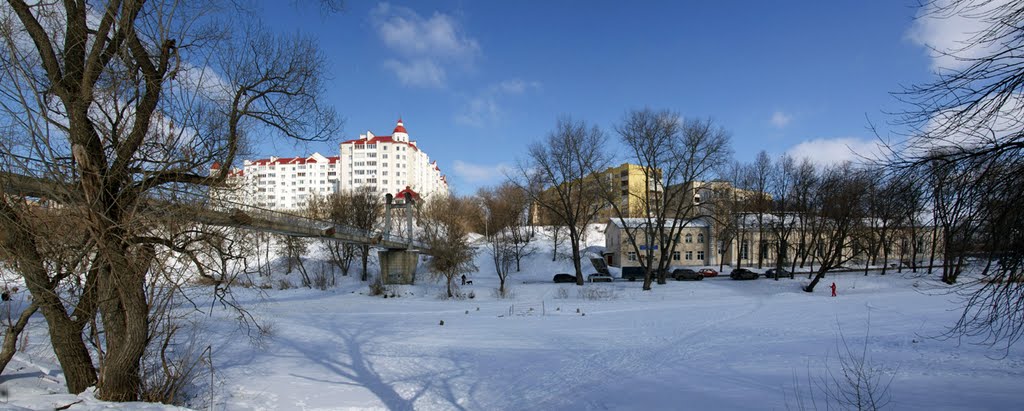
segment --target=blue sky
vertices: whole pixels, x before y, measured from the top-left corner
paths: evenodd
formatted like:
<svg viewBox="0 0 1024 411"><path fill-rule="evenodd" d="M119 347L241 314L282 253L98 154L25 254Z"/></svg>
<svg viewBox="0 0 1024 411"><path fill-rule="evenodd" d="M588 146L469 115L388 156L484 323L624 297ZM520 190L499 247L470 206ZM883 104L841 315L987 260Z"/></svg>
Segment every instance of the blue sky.
<svg viewBox="0 0 1024 411"><path fill-rule="evenodd" d="M750 161L762 148L774 155L789 152L814 155L822 162L844 157L847 146L863 147L875 138L867 128L869 118L888 133L886 112L900 109L900 104L889 94L904 85L929 81L936 63L921 44L942 36L944 31L915 27L915 1L655 2L589 1L456 1L378 2L349 0L343 13L324 16L315 8L292 7L291 2L269 2L264 9L265 23L278 30L303 32L317 37L328 61L329 100L346 121L334 142L299 147L283 141L265 141L256 147L259 154L296 155L314 151L336 154L336 143L368 131L388 135L401 115L412 138L439 164L457 193L465 195L502 180L500 169L524 158L526 145L547 135L561 114L601 126L615 142L613 127L629 109L648 107L674 110L685 116L710 117L731 132L737 160Z"/></svg>

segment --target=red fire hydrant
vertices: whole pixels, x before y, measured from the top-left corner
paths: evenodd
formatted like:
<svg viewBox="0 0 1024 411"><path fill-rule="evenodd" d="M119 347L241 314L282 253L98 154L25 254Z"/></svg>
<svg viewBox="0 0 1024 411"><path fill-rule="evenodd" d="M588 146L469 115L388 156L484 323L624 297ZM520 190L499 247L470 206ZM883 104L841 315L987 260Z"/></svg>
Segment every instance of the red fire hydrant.
<svg viewBox="0 0 1024 411"><path fill-rule="evenodd" d="M833 282L831 285L832 297L836 297L837 295L836 291L837 287L835 283Z"/></svg>

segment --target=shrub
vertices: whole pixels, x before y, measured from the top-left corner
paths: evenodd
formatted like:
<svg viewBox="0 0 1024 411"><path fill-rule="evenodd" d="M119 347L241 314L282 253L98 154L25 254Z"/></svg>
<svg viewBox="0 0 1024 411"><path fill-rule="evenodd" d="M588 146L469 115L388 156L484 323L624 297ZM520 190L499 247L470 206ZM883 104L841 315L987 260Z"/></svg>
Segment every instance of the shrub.
<svg viewBox="0 0 1024 411"><path fill-rule="evenodd" d="M613 300L617 298L617 295L614 289L603 287L584 287L579 289L578 294L580 298L588 300Z"/></svg>
<svg viewBox="0 0 1024 411"><path fill-rule="evenodd" d="M369 284L369 296L375 296L386 295L387 289L380 278L381 277L375 277Z"/></svg>

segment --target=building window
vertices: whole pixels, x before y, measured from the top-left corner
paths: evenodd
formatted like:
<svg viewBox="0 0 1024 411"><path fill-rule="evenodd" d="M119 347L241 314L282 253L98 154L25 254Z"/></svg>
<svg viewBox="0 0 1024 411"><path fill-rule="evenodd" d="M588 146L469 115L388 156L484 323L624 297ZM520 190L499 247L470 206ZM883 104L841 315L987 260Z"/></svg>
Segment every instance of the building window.
<svg viewBox="0 0 1024 411"><path fill-rule="evenodd" d="M740 252L740 258L743 259L749 259L749 241L744 241L741 243Z"/></svg>
<svg viewBox="0 0 1024 411"><path fill-rule="evenodd" d="M631 261L637 261L637 255L636 253L631 251L632 252L628 252L628 260Z"/></svg>
<svg viewBox="0 0 1024 411"><path fill-rule="evenodd" d="M702 261L705 259L705 255L704 251L697 251L697 259Z"/></svg>
<svg viewBox="0 0 1024 411"><path fill-rule="evenodd" d="M689 234L689 233L685 235L685 243L691 243L693 242L693 238L692 234Z"/></svg>
<svg viewBox="0 0 1024 411"><path fill-rule="evenodd" d="M704 237L703 233L699 233L697 237L697 242L700 243L704 243Z"/></svg>
<svg viewBox="0 0 1024 411"><path fill-rule="evenodd" d="M672 259L675 261L679 261L680 259L680 252L678 251L673 251L672 254Z"/></svg>
<svg viewBox="0 0 1024 411"><path fill-rule="evenodd" d="M685 259L688 260L692 260L693 258L693 252L691 251L686 251L685 254Z"/></svg>

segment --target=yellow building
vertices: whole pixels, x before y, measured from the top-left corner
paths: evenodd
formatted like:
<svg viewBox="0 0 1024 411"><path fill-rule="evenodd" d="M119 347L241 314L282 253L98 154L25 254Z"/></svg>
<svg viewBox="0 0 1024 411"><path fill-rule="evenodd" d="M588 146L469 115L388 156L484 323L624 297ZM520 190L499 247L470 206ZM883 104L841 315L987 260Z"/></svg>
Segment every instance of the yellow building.
<svg viewBox="0 0 1024 411"><path fill-rule="evenodd" d="M645 167L633 164L625 163L605 170L599 173L608 181L607 189L611 191L609 197L614 198L625 218L636 218L645 217L646 211L646 201L657 199L664 190L660 181L660 171L645 174ZM617 216L613 207L609 203L600 213L597 218L598 222L606 222L610 219ZM649 191L649 195L644 194Z"/></svg>
<svg viewBox="0 0 1024 411"><path fill-rule="evenodd" d="M654 199L662 193L663 189L658 177L649 180L642 166L625 163L624 164L595 173L603 184L599 189L605 194L596 200L601 208L594 222L607 223L610 219L618 217L610 201L615 201L620 210L624 213L623 218L635 218L644 217L646 213L645 203L649 198ZM536 225L550 225L555 223L546 214L545 210L537 204L532 204L531 209L531 222ZM552 189L547 189L541 196L552 195ZM650 197L643 194L650 189Z"/></svg>

